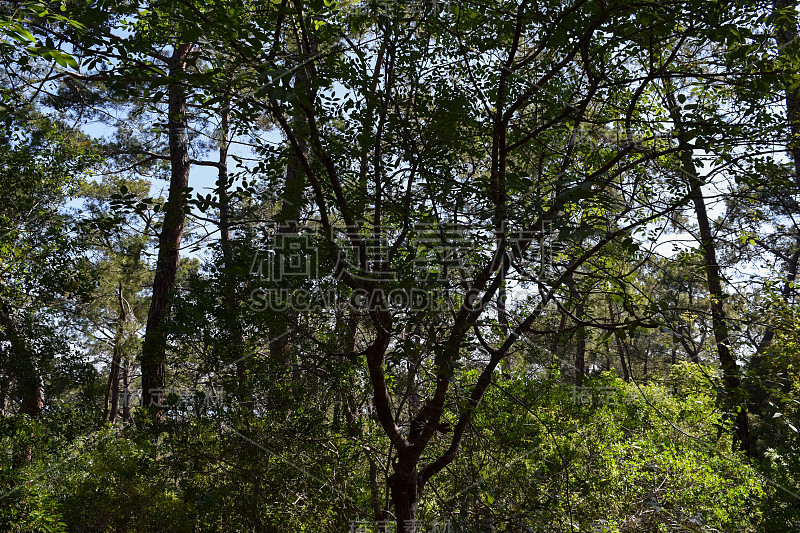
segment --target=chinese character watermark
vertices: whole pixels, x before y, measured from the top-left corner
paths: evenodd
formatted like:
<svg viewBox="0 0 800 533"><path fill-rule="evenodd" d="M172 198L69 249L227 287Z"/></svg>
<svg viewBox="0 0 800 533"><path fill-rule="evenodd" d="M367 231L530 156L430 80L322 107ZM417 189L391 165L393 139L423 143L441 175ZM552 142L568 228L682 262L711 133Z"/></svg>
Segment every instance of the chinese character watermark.
<svg viewBox="0 0 800 533"><path fill-rule="evenodd" d="M151 388L149 405L143 405L143 394L141 389L132 390L122 390L122 402L129 404L135 399L141 407L153 407L172 408L180 411L191 410L206 410L224 407L226 394L224 390L207 390L192 388L185 389L165 388Z"/></svg>
<svg viewBox="0 0 800 533"><path fill-rule="evenodd" d="M452 523L448 520L422 521L424 520L407 520L403 522L405 533L453 533ZM393 533L398 531L398 522L387 520L372 521L366 520L352 520L350 523L350 533Z"/></svg>
<svg viewBox="0 0 800 533"><path fill-rule="evenodd" d="M437 16L449 9L452 0L365 0L354 6L356 13L375 14L386 16L406 15L414 17L424 16L427 13Z"/></svg>
<svg viewBox="0 0 800 533"><path fill-rule="evenodd" d="M560 250L558 234L552 221L542 220L537 228L524 231L494 230L449 222L418 223L405 228L387 227L349 227L321 235L312 228L295 223L282 228L273 225L266 228L264 243L257 247L250 265L250 277L260 285L250 290L250 309L254 311L325 311L349 309L364 311L380 309L411 313L451 311L460 305L474 311L474 306L486 304L473 293L460 300L460 288L469 287L480 266L491 259L493 246L509 256L511 266L522 274L523 280L541 282L555 277ZM326 249L324 273L320 267L321 249ZM336 284L343 280L348 286L344 292Z"/></svg>
<svg viewBox="0 0 800 533"><path fill-rule="evenodd" d="M577 405L598 406L613 406L621 404L626 399L635 399L636 395L626 391L624 392L617 388L611 387L574 386L572 390L572 402Z"/></svg>

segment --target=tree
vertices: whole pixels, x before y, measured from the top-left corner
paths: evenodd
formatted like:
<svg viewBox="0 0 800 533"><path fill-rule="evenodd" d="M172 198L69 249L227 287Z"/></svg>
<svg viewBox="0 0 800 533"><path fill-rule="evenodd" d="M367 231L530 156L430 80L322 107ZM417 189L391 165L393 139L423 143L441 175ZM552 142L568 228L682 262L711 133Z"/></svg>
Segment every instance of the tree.
<svg viewBox="0 0 800 533"><path fill-rule="evenodd" d="M95 340L89 349L107 360L109 369L103 409L104 418L114 423L120 411L120 399L122 399L122 419L128 423L131 419L133 363L140 348L140 334L148 303L141 295L143 287L149 285L150 271L144 258L152 238L156 214L151 209L130 213L113 210L109 204L109 198L131 195L140 200L149 199L150 183L145 180L113 176L100 183L85 183L79 192L85 203L82 210L85 214L83 237L97 254L91 267L92 277L96 282L94 289L86 298L80 316L85 322L86 336ZM109 347L111 355L108 361Z"/></svg>
<svg viewBox="0 0 800 533"><path fill-rule="evenodd" d="M406 40L380 18L374 29L377 59L385 47L387 56L375 70L360 67L359 77L348 85L350 102L362 101L367 113L354 112L344 118L348 128L359 131L357 148L348 148L329 117L331 110L321 98L301 103L307 141L319 165L304 154L304 134L288 120L277 100L272 105L273 117L293 146L311 186L337 277L351 290L365 295L370 323L368 340L363 347L378 420L396 452L388 482L398 523L413 519L426 482L455 459L466 429L487 388L496 367L531 328L544 306L556 297L560 285L609 244L631 230L663 216L690 199L682 192L653 207L650 202L614 204L606 192L633 167L642 166L675 148L643 149L633 143L634 131L641 136L658 132L645 118L643 93L662 76L675 75L677 50L664 57L655 48L657 40L680 42L712 34L703 17L693 17L684 34L673 31L679 24L673 11L654 11L651 24L633 25L626 19L637 8L623 3L598 7L579 4L552 8L561 25L551 26L538 19L532 7L524 3L498 12L461 4L458 9L409 21L417 32ZM469 237L488 253L469 254L468 263L478 268L444 290L454 304L451 316L440 316L427 356L435 380L417 412L396 411L388 380L387 361L402 355L402 338L412 325L393 309L378 273L400 271L398 251L414 241L409 231L427 216L440 228L461 216L468 224ZM516 235L529 235L544 219L556 219L560 238L573 244L560 276L551 284L532 279L542 296L505 337L490 336L478 319L493 323L501 285L511 266L509 247ZM583 124L619 125L628 141L619 149L593 152L568 143L562 151L542 152L537 175L520 165L515 154L544 140L575 137ZM451 414L447 408L450 385L465 356L469 334L473 331L487 357L469 395ZM643 71L643 81L631 90L623 59L608 50L621 42L657 62ZM341 63L359 65L365 50L350 44L353 56L332 54L312 63L315 80L334 78ZM337 45L328 41L330 23L315 32L311 24L320 14L298 10L296 22L305 39L318 41L320 49ZM378 235L388 225L400 236L389 243L389 262L370 261L368 235ZM448 415L455 419L449 446L437 454L429 445ZM348 155L365 149L371 157L356 159L355 174L369 177L357 189L346 180L352 164ZM530 198L529 211L517 215L510 207ZM334 240L338 219L348 237L344 244ZM624 218L626 224L609 231L608 218ZM440 142L419 146L414 137L426 139L435 134ZM406 192L393 190L399 181L388 176L402 174ZM445 66L451 57L463 57L460 69ZM479 96L479 106L469 106L468 92ZM697 6L685 4L687 22ZM494 36L488 41L478 28L478 23ZM615 118L609 108L622 110L624 119ZM540 35L541 42L525 42L529 35ZM495 233L496 243L484 240L487 232ZM597 205L599 214L590 215L588 205ZM459 132L452 144L445 132ZM368 91L377 78L377 91Z"/></svg>
<svg viewBox="0 0 800 533"><path fill-rule="evenodd" d="M3 145L0 152L4 165L0 218L3 230L0 234L0 262L3 278L0 284L0 324L3 340L9 344L3 350L5 395L12 383L20 399L20 412L37 417L44 405L44 377L48 367L52 365L46 339L38 340L36 331L49 322L48 310L63 305L59 300L78 292L82 281L72 270L76 247L69 238L70 221L61 210L69 190L76 185L75 175L89 163L84 138L65 129L62 124L53 123L28 108L27 122L8 121L3 129Z"/></svg>

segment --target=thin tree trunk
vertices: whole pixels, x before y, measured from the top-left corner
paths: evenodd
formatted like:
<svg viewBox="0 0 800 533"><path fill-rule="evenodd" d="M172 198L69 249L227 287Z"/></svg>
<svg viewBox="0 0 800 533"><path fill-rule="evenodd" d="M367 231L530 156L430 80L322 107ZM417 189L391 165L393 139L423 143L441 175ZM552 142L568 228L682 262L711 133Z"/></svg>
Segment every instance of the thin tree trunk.
<svg viewBox="0 0 800 533"><path fill-rule="evenodd" d="M716 257L716 253L713 238L702 192L699 184L693 184L690 195L695 207L699 227L711 303L712 325L718 355L723 372L726 394L726 404L737 410L736 423L736 434L735 445L738 444L740 450L750 454L749 429L745 399L740 397L742 392L738 366L733 356L730 346L729 330L724 305L724 294L722 290L720 272ZM692 176L696 176L695 169L686 165L691 159L690 153L685 159L684 164Z"/></svg>
<svg viewBox="0 0 800 533"><path fill-rule="evenodd" d="M180 81L173 81L169 87L168 125L171 168L171 177L162 230L159 239L159 250L151 300L141 356L142 404L148 410L161 404L165 388L167 334L166 329L179 261L179 249L185 223L186 197L189 180L190 166L188 148L187 104L184 88ZM170 74L173 78L182 72L192 45L183 43L176 46L171 60ZM160 420L161 416L160 410L155 410L155 417Z"/></svg>
<svg viewBox="0 0 800 533"><path fill-rule="evenodd" d="M689 197L693 204L696 214L710 300L710 307L712 318L712 327L719 360L723 371L724 387L724 404L737 412L735 426L734 446L750 455L749 425L747 415L747 408L739 376L739 369L730 347L729 330L724 305L725 294L722 289L722 281L720 269L717 260L715 243L702 191L702 182L695 167L691 150L684 145L683 128L678 106L672 91L668 91L667 96L681 145L681 163L689 184Z"/></svg>
<svg viewBox="0 0 800 533"><path fill-rule="evenodd" d="M575 364L576 381L578 386L582 386L586 373L586 363L585 359L586 351L586 328L582 325L578 325L576 332L576 348L574 366ZM584 311L584 305L583 301L579 301L576 307L576 315L578 318L582 318Z"/></svg>
<svg viewBox="0 0 800 533"><path fill-rule="evenodd" d="M791 88L794 82L794 72L784 74L785 94L789 138L787 148L795 167L795 182L800 186L800 87ZM776 24L775 39L778 46L780 56L794 57L800 45L798 41L798 20L796 11L792 11L792 15L787 17L783 24ZM796 8L793 0L773 0L773 16L777 15L779 11L789 8Z"/></svg>
<svg viewBox="0 0 800 533"><path fill-rule="evenodd" d="M123 366L122 378L123 384L123 396L122 413L123 421L127 423L131 421L130 400L130 375L131 369L130 360L126 356Z"/></svg>
<svg viewBox="0 0 800 533"><path fill-rule="evenodd" d="M294 238L300 231L300 221L307 179L301 167L300 157L306 157L306 153L300 154L291 154L287 163L284 186L281 196L281 208L276 218L278 234L282 237ZM284 361L291 374L292 383L299 381L299 367L293 356L288 337L290 325L297 316L296 310L289 309L284 313L273 313L274 321L271 333L275 340L270 343L270 354L274 361ZM308 96L310 101L313 101L310 75L304 67L296 71L294 78L295 90ZM306 44L298 37L298 47L304 57L311 57L316 51L316 43L312 39ZM299 110L293 121L295 131L305 131L299 117L303 115ZM303 152L307 152L307 145L302 136L297 136ZM282 257L278 256L278 262Z"/></svg>
<svg viewBox="0 0 800 533"><path fill-rule="evenodd" d="M244 342L244 338L239 317L239 307L236 292L236 276L234 252L231 241L231 227L232 227L230 198L228 191L230 186L227 163L229 147L230 119L230 107L226 103L221 112L221 116L218 163L218 177L217 186L220 206L219 211L219 219L220 241L223 259L223 269L221 279L225 316L223 320L225 327L225 333L229 340L230 357L234 362L236 370L237 395L240 405L247 410L252 410L253 404L247 387L246 378L247 363Z"/></svg>
<svg viewBox="0 0 800 533"><path fill-rule="evenodd" d="M371 450L366 450L366 457L369 463L369 476L370 494L373 511L373 516L376 522L378 522L386 520L386 513L381 504L381 493L378 481L378 475L379 471L377 463L371 454Z"/></svg>
<svg viewBox="0 0 800 533"><path fill-rule="evenodd" d="M281 238L295 238L300 230L299 221L301 214L300 210L305 186L305 177L297 157L291 156L287 164L281 210L277 217L277 231ZM273 325L271 329L272 336L275 340L270 344L270 352L274 361L285 361L286 368L290 370L293 382L298 380L296 365L291 352L291 348L288 338L289 324L296 316L296 310L289 309L283 313L275 312ZM289 259L277 254L278 261ZM281 271L279 264L277 272Z"/></svg>
<svg viewBox="0 0 800 533"><path fill-rule="evenodd" d="M553 334L550 346L550 351L552 356L558 358L557 354L559 347L561 343L563 332L566 327L566 321L567 315L564 313L560 313L559 324L556 331Z"/></svg>
<svg viewBox="0 0 800 533"><path fill-rule="evenodd" d="M650 349L650 340L648 339L647 345L644 351L644 357L643 374L643 378L646 379L648 374L648 368Z"/></svg>
<svg viewBox="0 0 800 533"><path fill-rule="evenodd" d="M789 136L787 150L794 164L794 184L800 188L800 88L791 89L793 81L790 73L784 77L785 91L785 103L787 115L787 124ZM779 56L791 56L792 50L786 50L787 47L798 46L798 20L796 13L788 17L784 24L775 26L775 39L778 46ZM788 302L790 296L794 290L793 286L797 276L798 264L800 260L800 233L795 232L794 250L786 263L786 279L782 292L783 299ZM774 336L774 329L768 326L759 344L755 357L760 363L761 354L771 342ZM773 16L777 16L778 12L791 5L791 0L773 0Z"/></svg>
<svg viewBox="0 0 800 533"><path fill-rule="evenodd" d="M800 188L800 88L792 89L792 72L783 76L788 135L787 151L794 165L794 185ZM756 378L747 384L750 395L750 407L753 414L760 415L767 405L768 395L767 388L762 380L765 359L764 354L773 341L775 330L768 324L750 362L750 369ZM782 24L775 22L775 38L779 57L791 57L797 53L798 39L798 19L795 11L786 14ZM788 249L785 269L786 277L781 292L782 299L788 304L794 292L794 283L796 279L800 260L800 233L795 226L793 249ZM780 11L792 5L792 0L773 0L772 15L777 18ZM788 210L796 212L798 205L792 201L787 206ZM757 435L752 439L757 442ZM757 450L751 450L755 454Z"/></svg>
<svg viewBox="0 0 800 533"><path fill-rule="evenodd" d="M8 395L10 387L10 381L5 375L0 378L0 415L5 415L7 411L8 407Z"/></svg>
<svg viewBox="0 0 800 533"><path fill-rule="evenodd" d="M122 281L118 281L118 302L119 306L117 330L115 335L114 342L112 360L109 376L105 399L104 418L113 423L117 416L119 404L119 384L120 370L122 355L122 344L126 319L127 318L123 296Z"/></svg>
<svg viewBox="0 0 800 533"><path fill-rule="evenodd" d="M576 324L576 349L574 359L575 382L577 386L582 386L586 373L586 364L585 360L586 348L586 331L584 326L580 324ZM567 283L571 292L570 299L575 302L575 315L577 319L582 320L585 313L585 307L582 295L578 294L577 287L571 276Z"/></svg>
<svg viewBox="0 0 800 533"><path fill-rule="evenodd" d="M624 348L619 334L615 333L615 341L619 358L623 373L623 377L626 382L630 382L630 375L628 367L626 363ZM616 320L614 306L610 298L607 302L610 320L613 324Z"/></svg>
<svg viewBox="0 0 800 533"><path fill-rule="evenodd" d="M358 408L357 387L352 373L348 373L348 384L340 391L341 397L341 407L344 412L347 430L348 435L354 438L360 437L362 430L362 422ZM359 320L359 316L355 310L351 310L349 314L342 318L346 332L343 338L341 348L345 354L357 351L357 337Z"/></svg>
<svg viewBox="0 0 800 533"><path fill-rule="evenodd" d="M498 321L500 325L501 334L503 338L507 338L509 330L509 325L507 307L507 296L505 275L503 274L503 280L498 291L497 305L498 307ZM511 370L511 363L510 356L502 360L500 366L502 377L509 377Z"/></svg>

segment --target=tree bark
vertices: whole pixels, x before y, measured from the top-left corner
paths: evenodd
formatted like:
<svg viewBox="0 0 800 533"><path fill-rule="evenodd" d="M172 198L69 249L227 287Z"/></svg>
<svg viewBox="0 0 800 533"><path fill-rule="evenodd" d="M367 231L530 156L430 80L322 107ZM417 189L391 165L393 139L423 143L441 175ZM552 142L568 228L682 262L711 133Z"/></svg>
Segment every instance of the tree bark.
<svg viewBox="0 0 800 533"><path fill-rule="evenodd" d="M726 398L724 403L737 410L736 421L736 436L734 444L749 455L750 451L749 426L745 401L742 397L741 383L738 366L730 348L729 330L724 305L725 295L722 290L720 269L717 262L716 251L703 195L699 183L691 184L690 196L694 205L698 222L711 305L712 325L718 357L723 371ZM691 153L684 156L684 166L690 173L690 179L697 181L696 172L691 161Z"/></svg>
<svg viewBox="0 0 800 533"><path fill-rule="evenodd" d="M576 331L576 348L574 366L575 366L576 382L578 386L582 386L586 373L586 363L585 359L586 351L586 330L584 325L578 325ZM584 306L583 301L579 301L576 307L576 316L581 319L584 312Z"/></svg>
<svg viewBox="0 0 800 533"><path fill-rule="evenodd" d="M192 48L191 44L182 43L176 46L171 59L170 74L173 80L169 87L168 123L171 175L168 199L164 209L164 221L159 240L159 250L152 294L141 357L142 391L142 406L153 411L157 420L162 417L158 408L164 396L167 335L166 327L179 263L179 249L185 223L190 165L188 147L187 103L184 87L176 78L184 69L186 59Z"/></svg>
<svg viewBox="0 0 800 533"><path fill-rule="evenodd" d="M277 233L283 238L292 238L297 235L300 230L299 222L300 216L300 211L305 185L304 175L297 157L292 156L287 163L281 209L277 217ZM276 361L284 361L287 369L291 372L293 382L299 379L288 338L289 324L296 315L296 310L289 309L284 313L274 312L271 333L274 340L270 345L271 358ZM278 255L276 260L281 261L283 257Z"/></svg>
<svg viewBox="0 0 800 533"><path fill-rule="evenodd" d="M8 407L8 397L9 391L11 384L10 380L7 376L0 374L0 415L5 415L7 411Z"/></svg>

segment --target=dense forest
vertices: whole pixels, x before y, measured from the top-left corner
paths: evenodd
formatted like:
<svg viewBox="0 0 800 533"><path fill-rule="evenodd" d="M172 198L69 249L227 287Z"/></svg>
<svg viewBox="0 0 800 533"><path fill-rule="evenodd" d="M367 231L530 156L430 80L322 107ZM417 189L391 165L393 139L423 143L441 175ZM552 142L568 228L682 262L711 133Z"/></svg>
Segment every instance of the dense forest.
<svg viewBox="0 0 800 533"><path fill-rule="evenodd" d="M800 302L796 281L800 259L800 49L797 2L732 0L2 0L0 13L0 532L795 532L800 530Z"/></svg>

